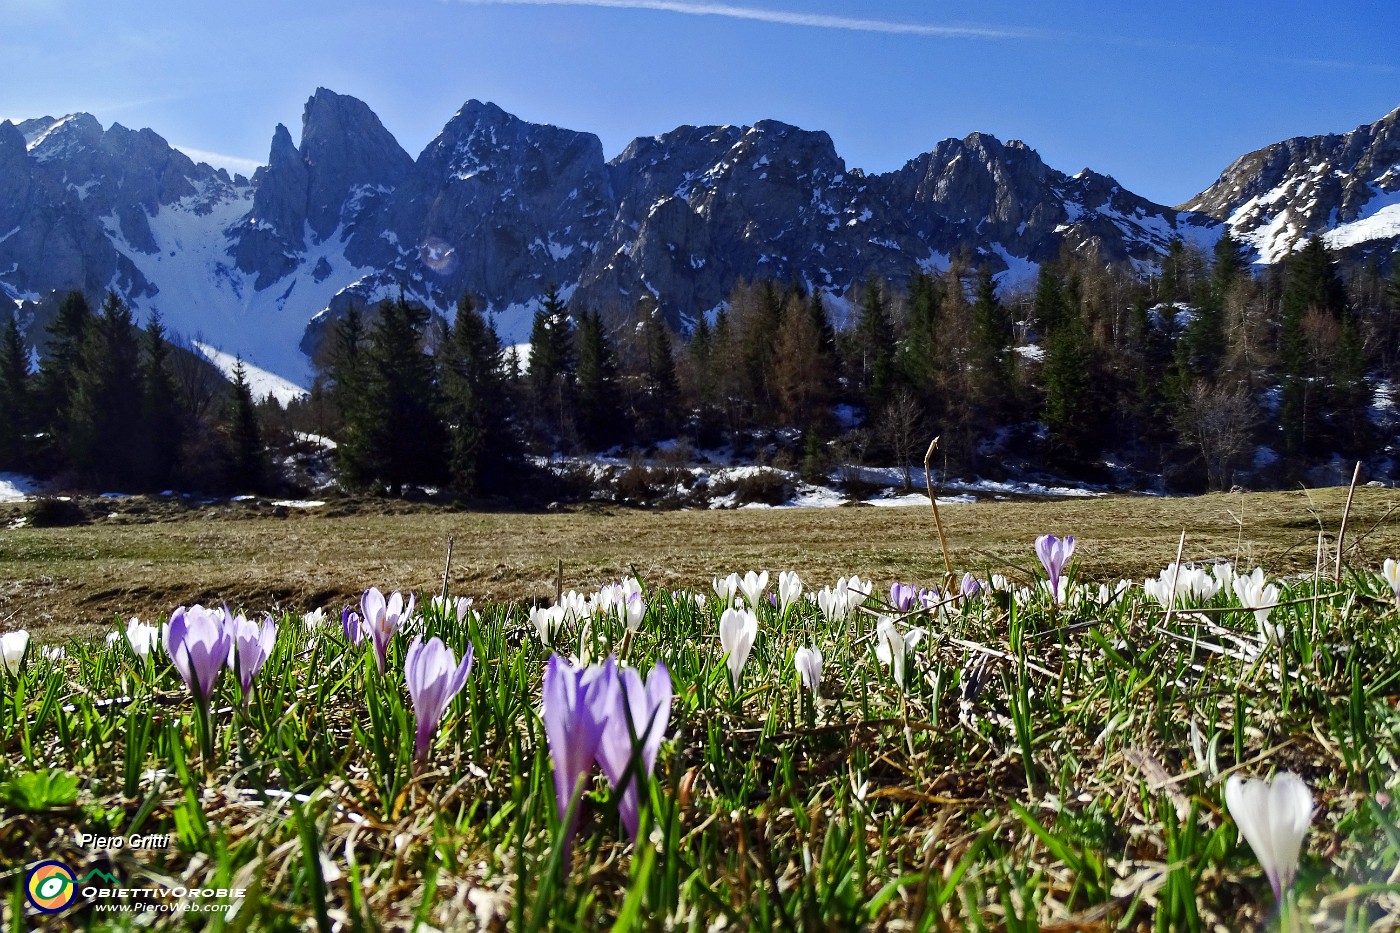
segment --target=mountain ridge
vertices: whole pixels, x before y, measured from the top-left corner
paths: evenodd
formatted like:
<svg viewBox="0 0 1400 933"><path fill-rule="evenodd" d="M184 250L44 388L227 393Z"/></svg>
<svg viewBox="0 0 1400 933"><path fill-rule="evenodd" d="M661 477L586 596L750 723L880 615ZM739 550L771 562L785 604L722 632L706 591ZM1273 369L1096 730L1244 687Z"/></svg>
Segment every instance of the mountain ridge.
<svg viewBox="0 0 1400 933"><path fill-rule="evenodd" d="M609 160L595 134L524 121L492 103L469 99L415 158L402 148L365 102L319 87L303 109L300 141L281 123L273 131L267 162L250 179L191 160L150 129L135 131L82 114L0 125L0 294L22 309L57 290L115 288L140 311L160 310L171 328L304 385L310 374L309 356L345 306L403 294L449 315L459 295L470 291L486 304L509 342L526 338L532 309L550 286L589 306L622 313L651 300L679 327L719 306L738 281L766 278L795 282L839 296L870 275L902 283L916 269L942 269L956 253L990 266L1005 283L1026 280L1064 250L1094 251L1104 260L1150 271L1175 237L1208 249L1227 227L1243 237L1264 261L1276 261L1312 233L1332 234L1342 248L1385 249L1400 241L1400 110L1348 134L1295 138L1241 157L1205 192L1177 207L1155 204L1090 168L1070 176L1046 164L1029 144L980 132L941 141L893 171L873 175L847 166L827 133L766 119L749 126L682 126L661 135L636 137Z"/></svg>

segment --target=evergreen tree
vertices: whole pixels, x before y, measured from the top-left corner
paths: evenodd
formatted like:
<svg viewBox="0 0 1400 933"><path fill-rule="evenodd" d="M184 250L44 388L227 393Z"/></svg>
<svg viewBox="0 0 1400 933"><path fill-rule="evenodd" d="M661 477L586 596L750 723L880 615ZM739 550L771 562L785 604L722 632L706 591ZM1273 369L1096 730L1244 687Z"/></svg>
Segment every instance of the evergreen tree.
<svg viewBox="0 0 1400 933"><path fill-rule="evenodd" d="M10 315L0 337L0 469L25 470L29 469L28 440L32 416L32 390L29 370L30 352L20 332L16 315Z"/></svg>
<svg viewBox="0 0 1400 933"><path fill-rule="evenodd" d="M160 315L157 311L151 315L144 333L144 359L141 370L142 400L141 434L142 438L139 465L140 480L147 487L160 489L166 487L175 475L185 430L181 412L178 389L168 363L171 348L166 339Z"/></svg>
<svg viewBox="0 0 1400 933"><path fill-rule="evenodd" d="M1054 330L1046 343L1043 376L1045 388L1044 418L1048 431L1048 453L1052 461L1063 467L1072 468L1082 465L1099 451L1103 437L1100 399L1101 377L1093 339L1079 314L1073 314Z"/></svg>
<svg viewBox="0 0 1400 933"><path fill-rule="evenodd" d="M458 304L455 320L442 349L442 393L448 433L448 466L452 487L466 495L505 493L511 489L522 461L522 450L510 418L502 348L493 325L481 315L470 296L464 295Z"/></svg>
<svg viewBox="0 0 1400 933"><path fill-rule="evenodd" d="M530 345L528 381L536 415L536 430L547 441L554 442L571 430L570 416L573 410L576 369L572 323L565 303L555 287L551 286L533 318Z"/></svg>
<svg viewBox="0 0 1400 933"><path fill-rule="evenodd" d="M434 362L425 349L424 332L430 317L428 311L400 296L396 301L382 303L364 355L365 394L363 410L367 472L376 485L386 487L392 495L398 496L408 484L440 484L445 478L446 429L440 417L439 395Z"/></svg>
<svg viewBox="0 0 1400 933"><path fill-rule="evenodd" d="M600 315L595 311L585 311L580 317L576 332L577 356L577 412L580 434L585 445L594 450L606 449L623 439L623 407L617 361ZM696 329L708 345L708 328L702 318ZM692 353L695 346L692 340Z"/></svg>
<svg viewBox="0 0 1400 933"><path fill-rule="evenodd" d="M894 367L896 335L881 285L876 279L867 280L862 300L857 330L857 339L860 362L859 370L865 405L871 415L884 409L891 395Z"/></svg>
<svg viewBox="0 0 1400 933"><path fill-rule="evenodd" d="M941 360L939 349L939 329L941 325L941 284L926 272L918 271L911 280L909 287L909 312L906 329L906 335L899 348L896 365L901 380L921 403L931 414L938 395L937 384Z"/></svg>
<svg viewBox="0 0 1400 933"><path fill-rule="evenodd" d="M1186 348L1187 364L1191 372L1208 380L1214 380L1226 350L1225 327L1226 302L1231 291L1248 272L1246 247L1226 231L1216 243L1209 287L1196 309L1195 317L1188 326L1183 337Z"/></svg>
<svg viewBox="0 0 1400 933"><path fill-rule="evenodd" d="M977 403L983 420L993 419L1008 408L1013 396L1012 361L1009 345L1013 342L1013 328L1010 315L997 297L994 281L990 269L984 266L979 270L972 309L972 330L968 358Z"/></svg>
<svg viewBox="0 0 1400 933"><path fill-rule="evenodd" d="M262 431L243 362L240 357L235 364L227 411L225 415L229 458L228 480L231 488L241 493L262 492L267 487L267 460L263 442Z"/></svg>
<svg viewBox="0 0 1400 933"><path fill-rule="evenodd" d="M138 433L142 409L142 387L140 377L140 350L130 309L115 292L109 292L101 311L83 338L74 375L66 442L69 467L82 476L99 483L133 484L139 481L137 446L131 442L134 433Z"/></svg>
<svg viewBox="0 0 1400 933"><path fill-rule="evenodd" d="M1280 414L1284 451L1295 457L1307 457L1322 453L1324 443L1323 418L1328 402L1322 385L1345 318L1349 316L1344 286L1335 271L1330 254L1320 236L1315 236L1286 261L1280 341L1283 383Z"/></svg>
<svg viewBox="0 0 1400 933"><path fill-rule="evenodd" d="M367 405L367 334L364 315L358 305L351 304L336 324L330 340L328 363L319 380L337 418L337 426L331 433L336 439L335 461L338 480L348 488L363 488L372 482L370 441L372 434Z"/></svg>
<svg viewBox="0 0 1400 933"><path fill-rule="evenodd" d="M644 333L646 358L640 397L638 401L639 428L644 437L651 439L662 439L672 436L677 428L679 409L679 389L669 328L658 310L653 310L644 321Z"/></svg>
<svg viewBox="0 0 1400 933"><path fill-rule="evenodd" d="M35 453L37 459L36 466L41 473L58 472L68 467L68 441L72 433L72 401L73 389L81 368L81 356L89 331L94 325L94 316L88 301L81 292L69 291L60 303L55 317L46 328L46 339L37 380L35 407L36 425L43 437Z"/></svg>
<svg viewBox="0 0 1400 933"><path fill-rule="evenodd" d="M1034 313L1042 337L1046 338L1071 318L1071 306L1066 291L1064 280L1051 264L1044 264L1039 269L1033 307Z"/></svg>

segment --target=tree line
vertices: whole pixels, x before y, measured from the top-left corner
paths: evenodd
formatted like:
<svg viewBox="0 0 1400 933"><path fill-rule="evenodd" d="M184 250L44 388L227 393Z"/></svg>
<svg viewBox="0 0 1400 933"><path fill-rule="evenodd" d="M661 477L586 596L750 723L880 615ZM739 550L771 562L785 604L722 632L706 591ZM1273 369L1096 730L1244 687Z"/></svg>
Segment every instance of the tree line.
<svg viewBox="0 0 1400 933"><path fill-rule="evenodd" d="M25 341L14 313L0 330L0 468L55 480L64 488L113 488L124 491L159 491L172 488L218 492L259 492L276 484L269 466L259 416L240 362L231 386L211 365L169 340L158 313L140 328L125 301L111 292L96 312L80 291L63 295L45 332L44 351L36 369L34 348Z"/></svg>
<svg viewBox="0 0 1400 933"><path fill-rule="evenodd" d="M1226 235L1208 252L1176 241L1150 273L1098 261L1092 253L1068 252L1041 267L1033 286L1000 290L990 269L955 255L946 271L917 271L903 284L864 280L843 299L772 280L739 284L717 311L695 314L681 333L670 325L650 297L623 311L575 307L552 288L535 313L527 353L502 344L493 322L469 295L462 298L451 321L403 298L345 312L321 347L311 397L284 409L269 399L255 404L244 379L218 391L191 375L197 368L166 338L157 317L139 331L121 300L112 294L96 314L76 292L62 300L36 372L13 319L0 336L0 468L134 488L258 489L276 485L265 443L298 430L334 438L336 478L344 488L398 494L411 487L435 486L463 496L516 496L531 482L530 454L645 451L666 440L708 450L729 444L738 456L790 466L816 480L840 462L918 462L932 435L942 436L940 463L956 473L994 478L1029 467L1092 481L1127 474L1180 491L1227 487L1247 474L1259 485L1291 484L1331 458L1372 459L1392 440L1372 421L1373 404L1400 379L1400 260L1384 275L1374 261L1343 273L1321 239L1313 239L1283 262L1254 274L1242 244Z"/></svg>

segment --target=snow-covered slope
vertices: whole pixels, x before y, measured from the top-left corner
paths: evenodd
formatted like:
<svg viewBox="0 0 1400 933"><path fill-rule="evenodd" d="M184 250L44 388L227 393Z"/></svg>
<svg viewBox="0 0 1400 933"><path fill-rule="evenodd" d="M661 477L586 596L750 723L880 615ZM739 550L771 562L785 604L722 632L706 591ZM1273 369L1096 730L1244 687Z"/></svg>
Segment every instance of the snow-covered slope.
<svg viewBox="0 0 1400 933"><path fill-rule="evenodd" d="M1399 108L1378 121L1344 134L1292 138L1246 154L1230 165L1213 186L1183 205L1183 209L1203 212L1227 223L1235 235L1254 247L1263 263L1278 262L1314 235L1322 235L1329 246L1340 250L1389 253L1400 240L1400 112Z"/></svg>

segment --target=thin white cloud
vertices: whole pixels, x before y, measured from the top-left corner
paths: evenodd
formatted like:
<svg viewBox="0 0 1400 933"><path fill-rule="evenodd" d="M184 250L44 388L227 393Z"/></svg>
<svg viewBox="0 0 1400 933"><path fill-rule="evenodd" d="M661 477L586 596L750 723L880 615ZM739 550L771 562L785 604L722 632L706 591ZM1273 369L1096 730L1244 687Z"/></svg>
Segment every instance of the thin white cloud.
<svg viewBox="0 0 1400 933"><path fill-rule="evenodd" d="M240 174L250 175L263 164L255 160L203 150L187 146L175 145L175 148L197 162L204 162L217 168L221 167Z"/></svg>
<svg viewBox="0 0 1400 933"><path fill-rule="evenodd" d="M767 9L709 2L692 2L688 0L459 0L469 5L532 6L569 6L666 12L694 16L710 16L796 26L936 38L1006 39L1032 38L1035 34L1028 31L992 27L915 23Z"/></svg>

